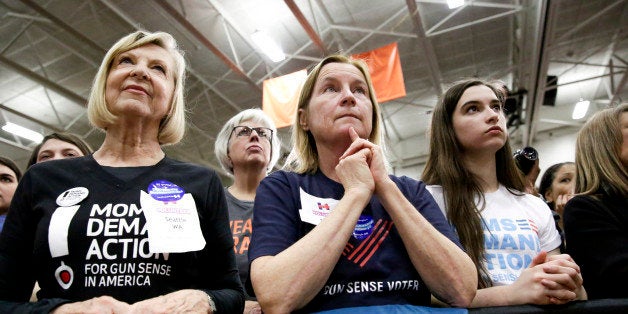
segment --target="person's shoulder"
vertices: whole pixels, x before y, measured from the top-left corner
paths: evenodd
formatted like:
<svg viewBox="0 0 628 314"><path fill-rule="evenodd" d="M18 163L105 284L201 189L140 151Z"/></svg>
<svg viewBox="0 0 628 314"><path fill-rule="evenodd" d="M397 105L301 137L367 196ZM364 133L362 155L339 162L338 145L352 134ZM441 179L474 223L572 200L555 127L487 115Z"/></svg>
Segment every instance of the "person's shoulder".
<svg viewBox="0 0 628 314"><path fill-rule="evenodd" d="M78 170L84 167L88 166L93 159L90 155L86 156L71 158L53 160L42 162L37 163L28 168L26 173L31 175L35 174L42 175L48 175L51 173L58 173L70 171L72 173L77 173L77 169Z"/></svg>
<svg viewBox="0 0 628 314"><path fill-rule="evenodd" d="M582 210L583 211L593 211L606 205L604 203L599 197L595 197L591 195L587 195L579 194L581 195L576 195L569 200L565 205L565 212L569 211L573 212Z"/></svg>
<svg viewBox="0 0 628 314"><path fill-rule="evenodd" d="M524 193L523 195L519 196L527 202L531 204L535 207L548 208L549 210L549 207L545 201L539 197L537 196L531 195L533 194Z"/></svg>
<svg viewBox="0 0 628 314"><path fill-rule="evenodd" d="M297 173L292 171L280 170L276 170L268 175L265 179L278 179L284 181L284 180L293 181L301 181L308 178L313 178L320 177L322 174L319 172L313 174L303 173Z"/></svg>
<svg viewBox="0 0 628 314"><path fill-rule="evenodd" d="M294 177L298 176L298 174L290 171L282 170L275 170L266 177L279 178Z"/></svg>
<svg viewBox="0 0 628 314"><path fill-rule="evenodd" d="M508 192L514 199L512 204L517 204L517 208L524 211L528 217L536 221L540 221L553 222L553 215L550 207L546 204L544 200L539 197L526 193L516 190L509 190Z"/></svg>
<svg viewBox="0 0 628 314"><path fill-rule="evenodd" d="M503 195L511 198L517 201L517 202L521 202L527 204L526 206L539 207L545 208L545 207L549 208L543 199L528 193L523 192L513 188L507 187L502 184L500 184L498 191Z"/></svg>
<svg viewBox="0 0 628 314"><path fill-rule="evenodd" d="M313 175L296 173L291 171L282 170L278 170L273 172L268 175L262 180L262 184L266 185L266 186L270 185L274 186L278 185L285 186L299 186L303 184L308 185Z"/></svg>

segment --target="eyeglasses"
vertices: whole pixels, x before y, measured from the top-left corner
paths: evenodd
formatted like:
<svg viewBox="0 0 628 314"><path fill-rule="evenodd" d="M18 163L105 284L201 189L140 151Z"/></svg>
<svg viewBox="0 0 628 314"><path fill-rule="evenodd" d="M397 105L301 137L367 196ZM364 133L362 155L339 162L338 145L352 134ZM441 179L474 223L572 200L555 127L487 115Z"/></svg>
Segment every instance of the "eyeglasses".
<svg viewBox="0 0 628 314"><path fill-rule="evenodd" d="M253 127L253 128L246 126L235 126L232 131L232 133L236 133L236 137L247 137L251 136L252 132L255 131L258 136L264 138L265 138L270 142L272 142L273 132L273 130L269 128L263 127Z"/></svg>
<svg viewBox="0 0 628 314"><path fill-rule="evenodd" d="M534 161L538 159L538 154L537 150L532 147L525 147L525 148L517 150L514 154L515 159L516 158L520 156L522 156L531 161Z"/></svg>

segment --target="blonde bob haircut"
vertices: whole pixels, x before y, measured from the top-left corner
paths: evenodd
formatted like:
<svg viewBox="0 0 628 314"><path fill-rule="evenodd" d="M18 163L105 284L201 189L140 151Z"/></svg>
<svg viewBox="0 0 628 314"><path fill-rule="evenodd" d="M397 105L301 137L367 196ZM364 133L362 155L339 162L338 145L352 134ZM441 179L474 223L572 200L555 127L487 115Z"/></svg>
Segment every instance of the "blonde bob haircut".
<svg viewBox="0 0 628 314"><path fill-rule="evenodd" d="M355 66L362 74L368 86L369 97L372 104L372 130L369 136L369 141L381 147L385 151L382 123L380 117L380 108L375 95L371 77L369 73L368 66L361 60L357 59L353 59L344 55L336 54L325 58L316 65L310 72L307 77L300 94L297 111L293 121L291 141L293 148L286 160L284 168L297 173L315 173L319 167L319 162L315 139L309 131L305 131L300 125L299 121L300 113L299 108L307 113L313 91L315 85L321 70L326 65L332 63L345 63ZM384 164L388 167L386 159Z"/></svg>
<svg viewBox="0 0 628 314"><path fill-rule="evenodd" d="M221 167L231 176L234 176L233 165L229 159L229 149L231 136L235 127L240 125L242 122L249 121L259 124L272 130L272 134L270 158L268 165L266 167L268 173L276 164L280 156L280 141L277 134L277 130L275 125L271 118L258 108L254 108L244 110L237 114L227 121L218 134L215 141L214 148L215 154L220 163Z"/></svg>
<svg viewBox="0 0 628 314"><path fill-rule="evenodd" d="M172 72L174 76L174 93L170 107L170 111L162 120L159 127L158 140L161 145L177 144L182 138L185 132L185 104L184 100L185 62L182 51L178 47L176 40L169 33L159 32L152 33L144 31L137 31L122 38L111 47L105 56L94 79L88 102L88 118L93 125L104 130L110 125L115 124L118 117L109 111L105 100L106 82L114 59L122 53L149 44L154 44L167 50L173 58L175 68Z"/></svg>
<svg viewBox="0 0 628 314"><path fill-rule="evenodd" d="M615 108L611 108L600 111L587 121L578 134L576 142L576 170L575 193L594 196L601 189L610 194L628 197L628 170L620 159L621 149L623 142L620 120L622 114L628 112L628 104L625 103Z"/></svg>

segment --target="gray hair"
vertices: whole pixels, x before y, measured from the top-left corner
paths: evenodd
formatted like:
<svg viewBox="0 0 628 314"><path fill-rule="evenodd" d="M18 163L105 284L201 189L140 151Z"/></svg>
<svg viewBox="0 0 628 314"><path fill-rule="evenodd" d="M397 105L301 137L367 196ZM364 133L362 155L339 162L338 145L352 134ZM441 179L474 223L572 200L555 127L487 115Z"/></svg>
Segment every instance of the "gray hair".
<svg viewBox="0 0 628 314"><path fill-rule="evenodd" d="M261 124L265 127L270 128L273 132L271 144L271 149L270 160L266 168L268 172L274 167L278 160L280 155L280 142L277 134L277 130L273 121L259 108L253 108L244 110L237 114L227 121L218 134L215 141L214 148L215 154L221 166L229 175L233 176L233 168L229 160L228 154L229 152L229 142L232 131L234 127L238 126L241 122L248 121Z"/></svg>

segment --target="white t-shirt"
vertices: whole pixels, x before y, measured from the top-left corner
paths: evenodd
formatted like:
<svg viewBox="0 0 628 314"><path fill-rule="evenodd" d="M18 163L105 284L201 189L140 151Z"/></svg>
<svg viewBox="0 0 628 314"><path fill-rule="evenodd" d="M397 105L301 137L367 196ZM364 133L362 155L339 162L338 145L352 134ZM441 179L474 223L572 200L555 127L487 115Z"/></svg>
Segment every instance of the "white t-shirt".
<svg viewBox="0 0 628 314"><path fill-rule="evenodd" d="M549 252L559 247L561 240L559 233L556 229L553 217L549 208L540 198L527 194L517 196L509 192L506 187L500 185L497 191L485 194L486 205L482 213L486 255L485 266L494 285L508 285L513 283L519 276L523 270L529 266L532 260L541 250ZM446 210L442 187L437 185L431 185L426 188L432 194L442 211L446 216Z"/></svg>

